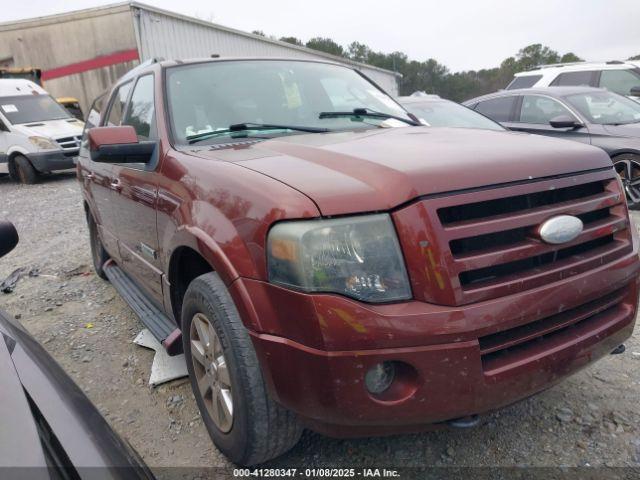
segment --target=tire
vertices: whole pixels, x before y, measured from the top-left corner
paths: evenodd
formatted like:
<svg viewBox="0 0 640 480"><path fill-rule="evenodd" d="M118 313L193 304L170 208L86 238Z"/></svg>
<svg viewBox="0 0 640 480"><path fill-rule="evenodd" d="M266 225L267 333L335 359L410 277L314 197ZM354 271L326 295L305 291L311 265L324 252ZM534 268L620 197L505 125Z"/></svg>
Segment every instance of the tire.
<svg viewBox="0 0 640 480"><path fill-rule="evenodd" d="M31 163L26 157L21 155L17 155L14 159L16 174L20 182L24 184L33 184L37 183L39 175Z"/></svg>
<svg viewBox="0 0 640 480"><path fill-rule="evenodd" d="M213 272L197 277L189 286L184 298L182 310L182 340L191 384L198 407L210 436L217 448L233 462L242 466L249 466L261 463L285 453L297 443L302 432L302 428L294 413L286 410L271 399L266 389L256 354L248 333L241 321L236 308L224 284L217 274ZM194 352L202 351L206 338L200 335L197 326L203 326L206 319L214 334L208 333L211 345L215 345L215 338L219 339L219 351L222 355L217 367L213 368L220 355L216 353L201 362L194 358ZM222 393L228 385L230 392L221 396L216 410L224 412L222 405L224 398L232 398L231 421L221 422L220 418L213 420L212 407L215 400L216 381ZM211 380L212 376L206 377L204 363L208 365L216 380L199 383L208 387L203 395L198 385L198 377ZM223 363L228 375L224 374Z"/></svg>
<svg viewBox="0 0 640 480"><path fill-rule="evenodd" d="M92 260L95 272L98 276L104 280L108 280L103 268L104 264L111 258L104 248L100 239L97 226L91 214L87 212L87 220L90 237L90 244Z"/></svg>
<svg viewBox="0 0 640 480"><path fill-rule="evenodd" d="M632 154L623 154L612 158L614 166L622 181L627 201L628 206L630 210L636 210L640 209L640 155ZM633 185L637 182L637 185Z"/></svg>

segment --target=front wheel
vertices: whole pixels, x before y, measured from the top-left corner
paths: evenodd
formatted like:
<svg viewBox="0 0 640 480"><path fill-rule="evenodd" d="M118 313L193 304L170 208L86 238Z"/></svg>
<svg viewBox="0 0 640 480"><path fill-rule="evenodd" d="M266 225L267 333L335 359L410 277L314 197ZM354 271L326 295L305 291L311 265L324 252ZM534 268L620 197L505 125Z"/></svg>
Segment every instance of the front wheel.
<svg viewBox="0 0 640 480"><path fill-rule="evenodd" d="M24 184L34 184L38 181L39 177L38 173L33 166L29 160L29 159L21 155L17 155L14 160L16 174L20 182Z"/></svg>
<svg viewBox="0 0 640 480"><path fill-rule="evenodd" d="M302 428L294 414L281 407L269 397L253 345L224 284L216 273L212 272L196 278L189 286L185 295L182 310L182 332L183 344L191 385L206 428L216 447L234 463L245 466L255 465L279 456L294 446L300 438Z"/></svg>
<svg viewBox="0 0 640 480"><path fill-rule="evenodd" d="M627 200L629 209L636 210L640 208L640 155L630 154L623 154L613 158L614 167L621 179Z"/></svg>

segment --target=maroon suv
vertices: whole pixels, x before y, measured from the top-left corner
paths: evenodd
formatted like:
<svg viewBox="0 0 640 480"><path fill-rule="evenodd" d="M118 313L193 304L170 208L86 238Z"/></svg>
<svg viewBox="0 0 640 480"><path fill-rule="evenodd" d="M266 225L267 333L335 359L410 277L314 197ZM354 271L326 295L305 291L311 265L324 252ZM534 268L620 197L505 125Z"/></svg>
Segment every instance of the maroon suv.
<svg viewBox="0 0 640 480"><path fill-rule="evenodd" d="M98 126L87 131L79 165L96 273L107 277L170 353L185 352L195 398L214 443L235 463L250 465L275 457L296 444L303 426L334 436L371 435L418 430L435 423L465 424L463 419L508 405L542 390L615 349L632 333L638 297L638 241L630 223L621 184L605 151L581 144L511 132L423 127L382 90L356 70L329 63L291 60L220 59L152 63L137 68L116 84L104 107L94 106L89 118L100 118Z"/></svg>

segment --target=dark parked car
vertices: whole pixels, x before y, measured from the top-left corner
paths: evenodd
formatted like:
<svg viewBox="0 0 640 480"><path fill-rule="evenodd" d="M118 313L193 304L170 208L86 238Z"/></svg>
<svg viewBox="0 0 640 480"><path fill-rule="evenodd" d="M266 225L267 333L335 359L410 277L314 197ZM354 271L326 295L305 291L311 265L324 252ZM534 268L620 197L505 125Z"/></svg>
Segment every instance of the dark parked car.
<svg viewBox="0 0 640 480"><path fill-rule="evenodd" d="M640 207L640 104L626 97L605 90L588 87L550 87L546 88L520 89L503 91L466 101L464 104L493 119L510 129L582 142L602 148L609 154L623 182L629 207L636 209Z"/></svg>
<svg viewBox="0 0 640 480"><path fill-rule="evenodd" d="M420 126L396 102L354 69L325 62L264 59L208 59L199 61L165 61L139 68L115 85L98 126L87 131L78 166L96 272L109 279L170 353L184 350L194 396L214 444L234 462L253 465L283 453L298 441L303 426L334 436L374 435L418 430L434 423L473 425L475 416L533 395L617 348L633 331L638 298L638 247L617 176L606 153L591 146L498 130L435 128Z"/></svg>
<svg viewBox="0 0 640 480"><path fill-rule="evenodd" d="M14 478L27 479L154 479L153 475L138 456L110 427L90 401L61 368L19 323L5 312L0 311L0 477L9 480ZM6 255L17 243L18 237L13 225L7 222L0 222L0 256Z"/></svg>
<svg viewBox="0 0 640 480"><path fill-rule="evenodd" d="M429 94L415 95L410 96L398 97L397 100L405 109L417 117L423 124L434 127L475 128L494 130L505 130L500 124L477 112L467 107L452 101L444 99L436 95L427 95Z"/></svg>

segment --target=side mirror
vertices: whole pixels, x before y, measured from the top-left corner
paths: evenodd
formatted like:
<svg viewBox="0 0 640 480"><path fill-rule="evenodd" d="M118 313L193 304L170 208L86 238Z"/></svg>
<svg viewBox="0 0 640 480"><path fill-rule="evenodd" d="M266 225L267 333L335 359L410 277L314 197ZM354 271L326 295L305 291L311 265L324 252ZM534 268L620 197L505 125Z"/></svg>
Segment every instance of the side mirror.
<svg viewBox="0 0 640 480"><path fill-rule="evenodd" d="M0 122L0 131L9 131L9 129L1 119Z"/></svg>
<svg viewBox="0 0 640 480"><path fill-rule="evenodd" d="M5 221L0 221L0 257L4 256L13 250L19 241L19 237L17 232L14 226L11 222Z"/></svg>
<svg viewBox="0 0 640 480"><path fill-rule="evenodd" d="M640 97L640 86L635 86L631 88L630 93L631 96L635 96Z"/></svg>
<svg viewBox="0 0 640 480"><path fill-rule="evenodd" d="M572 117L568 115L561 115L550 119L549 124L554 128L577 128L582 126L582 124Z"/></svg>
<svg viewBox="0 0 640 480"><path fill-rule="evenodd" d="M96 127L88 130L87 134L91 159L96 162L120 164L135 163L149 163L153 155L157 145L157 141L139 141L136 132L132 126L112 126L110 127Z"/></svg>

